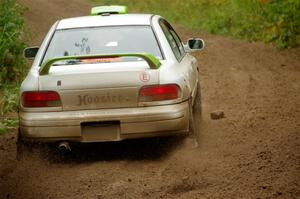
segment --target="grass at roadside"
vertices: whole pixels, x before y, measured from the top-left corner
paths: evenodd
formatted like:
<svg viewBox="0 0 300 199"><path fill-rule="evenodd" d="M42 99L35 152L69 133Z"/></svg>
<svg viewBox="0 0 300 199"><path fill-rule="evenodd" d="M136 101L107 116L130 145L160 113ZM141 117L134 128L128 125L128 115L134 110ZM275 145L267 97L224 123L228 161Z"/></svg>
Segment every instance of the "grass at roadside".
<svg viewBox="0 0 300 199"><path fill-rule="evenodd" d="M20 82L24 75L26 71L25 64L22 54L25 44L23 40L23 34L24 20L22 14L24 9L22 7L15 3L15 0L5 0L0 2L0 67L0 86L1 88L10 83L15 82Z"/></svg>
<svg viewBox="0 0 300 199"><path fill-rule="evenodd" d="M252 41L262 41L272 43L280 48L285 48L294 47L300 45L300 0L210 0L163 0L165 1L155 0L142 1L136 0L92 0L97 5L107 5L120 4L127 5L130 12L148 12L162 15L171 21L193 29L201 30L205 30L213 34L230 35L235 37Z"/></svg>
<svg viewBox="0 0 300 199"><path fill-rule="evenodd" d="M13 0L4 0L0 2L0 118L0 135L4 134L17 126L18 122L16 119L8 119L5 115L11 112L15 112L17 110L17 106L19 90L19 86L27 70L24 59L22 55L23 50L25 46L23 35L24 21L22 14L23 14L24 8L19 5Z"/></svg>
<svg viewBox="0 0 300 199"><path fill-rule="evenodd" d="M17 119L13 119L3 118L5 119L1 119L0 124L0 135L3 135L14 129L16 129L18 125L18 121Z"/></svg>
<svg viewBox="0 0 300 199"><path fill-rule="evenodd" d="M3 86L0 91L0 116L2 116L8 113L16 111L18 106L19 90L20 85L15 83L8 83Z"/></svg>

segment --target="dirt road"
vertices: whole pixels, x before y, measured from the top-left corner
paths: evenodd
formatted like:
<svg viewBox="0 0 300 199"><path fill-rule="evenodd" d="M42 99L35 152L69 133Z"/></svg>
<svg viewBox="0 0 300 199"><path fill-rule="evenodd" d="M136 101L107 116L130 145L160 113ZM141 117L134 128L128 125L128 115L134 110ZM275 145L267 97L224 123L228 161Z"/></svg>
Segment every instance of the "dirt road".
<svg viewBox="0 0 300 199"><path fill-rule="evenodd" d="M208 45L203 52L195 54L200 62L203 109L203 119L198 137L200 146L196 147L193 138L171 138L127 141L118 143L108 143L77 147L73 155L62 157L46 148L36 147L26 152L21 160L16 160L16 132L0 137L0 198L71 198L75 199L90 198L100 199L115 198L252 198L300 198L300 49L278 51L273 47L258 43L251 43L177 28L184 41L189 37L203 37ZM85 15L89 13L90 5L79 0L68 1L58 0L45 1L33 0L18 0L21 4L28 7L25 16L29 34L29 40L32 45L38 45L51 24L56 20L63 17ZM226 118L219 120L210 120L209 113L215 110L224 110Z"/></svg>

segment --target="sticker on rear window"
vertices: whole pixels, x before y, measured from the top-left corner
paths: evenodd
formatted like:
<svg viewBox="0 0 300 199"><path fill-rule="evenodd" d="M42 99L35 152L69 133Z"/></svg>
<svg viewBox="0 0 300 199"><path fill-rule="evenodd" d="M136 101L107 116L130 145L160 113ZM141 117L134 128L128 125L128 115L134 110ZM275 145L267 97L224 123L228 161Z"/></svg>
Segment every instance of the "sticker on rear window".
<svg viewBox="0 0 300 199"><path fill-rule="evenodd" d="M81 62L86 63L104 63L115 62L119 62L123 60L119 57L115 57L113 58L94 58L84 59L80 59Z"/></svg>
<svg viewBox="0 0 300 199"><path fill-rule="evenodd" d="M104 46L109 47L117 47L118 46L118 42L116 41L111 41L113 42L109 42Z"/></svg>

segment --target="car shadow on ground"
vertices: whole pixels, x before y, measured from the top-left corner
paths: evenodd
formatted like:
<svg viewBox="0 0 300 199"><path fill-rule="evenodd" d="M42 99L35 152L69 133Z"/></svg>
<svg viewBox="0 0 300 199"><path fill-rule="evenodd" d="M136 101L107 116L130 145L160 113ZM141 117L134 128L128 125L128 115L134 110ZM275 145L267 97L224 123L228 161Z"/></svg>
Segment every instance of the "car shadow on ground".
<svg viewBox="0 0 300 199"><path fill-rule="evenodd" d="M22 152L25 154L38 153L41 157L46 159L50 163L81 163L101 161L128 160L159 160L164 158L170 154L174 150L182 145L187 136L169 136L171 137L150 138L144 139L140 139L126 140L118 142L89 143L71 143L71 151L61 151L57 148L58 144L34 144L26 147L26 150Z"/></svg>

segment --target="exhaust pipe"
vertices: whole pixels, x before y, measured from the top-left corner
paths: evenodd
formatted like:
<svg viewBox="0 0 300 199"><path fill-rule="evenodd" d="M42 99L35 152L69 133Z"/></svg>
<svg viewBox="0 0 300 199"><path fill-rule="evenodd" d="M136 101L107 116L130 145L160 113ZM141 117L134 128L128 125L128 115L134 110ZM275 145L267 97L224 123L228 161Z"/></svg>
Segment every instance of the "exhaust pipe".
<svg viewBox="0 0 300 199"><path fill-rule="evenodd" d="M62 142L58 145L58 149L61 151L66 152L70 152L71 150L71 146L70 148L69 142Z"/></svg>

